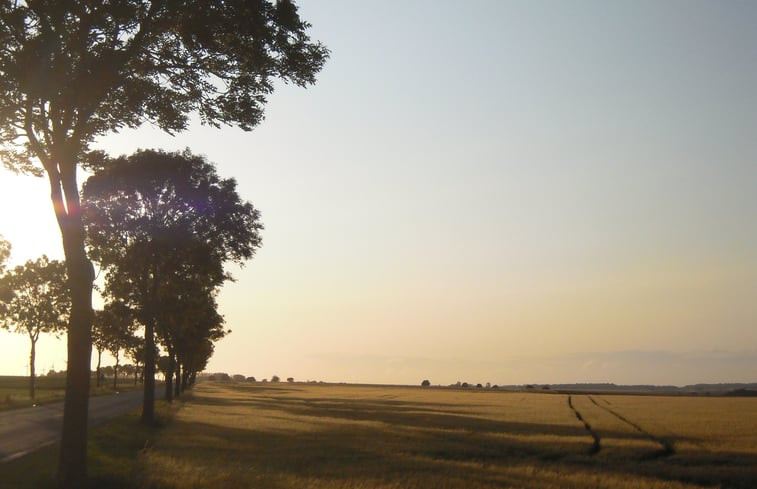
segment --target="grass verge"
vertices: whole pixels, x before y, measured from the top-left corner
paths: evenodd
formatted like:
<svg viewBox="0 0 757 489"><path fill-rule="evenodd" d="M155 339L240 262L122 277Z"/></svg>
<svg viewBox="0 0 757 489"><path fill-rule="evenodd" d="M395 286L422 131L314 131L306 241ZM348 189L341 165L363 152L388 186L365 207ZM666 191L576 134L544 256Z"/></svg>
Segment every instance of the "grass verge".
<svg viewBox="0 0 757 489"><path fill-rule="evenodd" d="M65 395L65 376L41 377L36 378L36 398L34 402L30 399L28 388L29 378L20 376L0 376L0 411L19 409L62 401ZM117 391L122 392L143 388L142 384L134 384L130 378L124 378L118 382L117 390L113 388L111 378L96 388L94 379L91 380L90 397L112 394Z"/></svg>
<svg viewBox="0 0 757 489"><path fill-rule="evenodd" d="M91 430L88 443L88 463L89 487L100 489L123 489L137 487L142 474L141 453L152 445L159 432L172 420L180 406L181 402L168 403L164 401L156 401L156 425L147 427L140 423L140 410L135 410L125 415L113 419ZM59 445L55 444L0 466L0 489L54 489L56 472L58 461Z"/></svg>

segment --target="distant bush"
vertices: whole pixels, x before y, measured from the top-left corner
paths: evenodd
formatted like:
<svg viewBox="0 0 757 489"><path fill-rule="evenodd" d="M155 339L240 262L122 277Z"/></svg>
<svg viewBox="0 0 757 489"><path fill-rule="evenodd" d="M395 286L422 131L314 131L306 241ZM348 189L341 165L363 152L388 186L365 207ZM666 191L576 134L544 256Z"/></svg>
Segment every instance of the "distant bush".
<svg viewBox="0 0 757 489"><path fill-rule="evenodd" d="M235 374L234 376L233 374L233 380L236 381L245 381L246 379L247 378L243 375L239 374Z"/></svg>
<svg viewBox="0 0 757 489"><path fill-rule="evenodd" d="M421 386L423 387L427 387L430 386L430 381L426 379L421 382Z"/></svg>
<svg viewBox="0 0 757 489"><path fill-rule="evenodd" d="M495 389L499 389L499 386L495 384L496 385L494 385L490 388Z"/></svg>
<svg viewBox="0 0 757 489"><path fill-rule="evenodd" d="M249 377L248 376L246 380L252 382L256 382L256 378L253 376Z"/></svg>
<svg viewBox="0 0 757 489"><path fill-rule="evenodd" d="M294 378L293 377L289 377L288 379L287 377L287 382L292 383L294 382Z"/></svg>
<svg viewBox="0 0 757 489"><path fill-rule="evenodd" d="M483 388L483 385L481 383L477 383L479 384L476 384L476 388Z"/></svg>
<svg viewBox="0 0 757 489"><path fill-rule="evenodd" d="M470 385L466 382L463 382L461 385L461 387L466 388L470 387L468 386Z"/></svg>
<svg viewBox="0 0 757 489"><path fill-rule="evenodd" d="M280 380L280 378L276 375L275 375L271 377L271 382L279 382Z"/></svg>

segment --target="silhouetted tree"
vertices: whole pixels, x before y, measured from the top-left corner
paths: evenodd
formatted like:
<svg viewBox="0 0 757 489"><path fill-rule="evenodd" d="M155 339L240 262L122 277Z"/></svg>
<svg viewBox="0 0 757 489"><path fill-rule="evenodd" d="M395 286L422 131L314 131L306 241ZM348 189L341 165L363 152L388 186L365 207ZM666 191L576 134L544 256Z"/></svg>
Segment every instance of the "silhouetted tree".
<svg viewBox="0 0 757 489"><path fill-rule="evenodd" d="M136 368L134 365L130 364L125 364L120 367L120 370L123 372L124 376L133 376L135 372Z"/></svg>
<svg viewBox="0 0 757 489"><path fill-rule="evenodd" d="M280 378L276 375L275 375L271 377L271 382L279 382L280 380Z"/></svg>
<svg viewBox="0 0 757 489"><path fill-rule="evenodd" d="M70 309L65 264L56 260L49 260L44 254L41 258L33 261L29 260L22 266L18 266L3 275L0 287L12 293L0 311L0 327L28 335L30 342L29 371L29 393L31 400L35 401L35 370L36 344L42 332L61 332L65 327Z"/></svg>
<svg viewBox="0 0 757 489"><path fill-rule="evenodd" d="M84 488L86 477L86 452L93 269L84 250L85 234L81 219L77 173L78 164L87 161L89 145L97 136L148 121L169 132L185 130L190 112L198 112L202 122L214 126L235 125L249 131L262 120L264 104L276 78L303 86L313 83L329 52L319 43L311 41L292 1L209 0L201 2L181 0L125 0L113 2L73 0L0 1L0 143L3 147L0 158L11 169L39 175L46 172L51 188L51 196L62 239L70 285L72 307L68 333L68 368L59 469L61 487Z"/></svg>
<svg viewBox="0 0 757 489"><path fill-rule="evenodd" d="M97 353L97 362L95 371L96 379L96 387L99 387L102 378L101 367L102 353L107 350L107 340L104 325L106 321L104 310L95 310L91 333L92 343Z"/></svg>
<svg viewBox="0 0 757 489"><path fill-rule="evenodd" d="M176 352L174 341L194 315L188 304L199 301L206 307L216 288L231 277L222 270L224 262L230 261L240 264L252 257L260 242L259 212L249 203L243 202L237 194L235 180L218 178L212 163L188 152L140 151L130 156L105 161L85 183L83 193L90 254L105 270L105 291L111 297L132 307L144 328L146 352L152 351L157 332L169 352L169 374L173 372ZM143 421L151 424L154 414L154 372L150 368L153 360L146 358ZM170 385L166 385L166 398L171 399ZM172 383L171 374L165 380Z"/></svg>
<svg viewBox="0 0 757 489"><path fill-rule="evenodd" d="M422 387L426 387L430 386L430 381L428 380L423 380L421 384Z"/></svg>
<svg viewBox="0 0 757 489"><path fill-rule="evenodd" d="M113 388L117 388L118 372L121 352L133 346L137 339L134 335L136 326L132 312L122 303L107 303L104 309L95 311L95 318L92 331L93 343L98 353L96 381L96 386L100 386L100 369L102 352L107 350L115 358Z"/></svg>
<svg viewBox="0 0 757 489"><path fill-rule="evenodd" d="M294 378L292 377L288 377L287 380L288 383L292 383L294 382Z"/></svg>
<svg viewBox="0 0 757 489"><path fill-rule="evenodd" d="M169 366L170 360L168 355L160 355L157 361L157 366L158 370L162 373L167 380L171 372L170 371Z"/></svg>
<svg viewBox="0 0 757 489"><path fill-rule="evenodd" d="M137 327L133 313L129 308L122 303L118 302L112 302L105 305L104 311L107 315L107 326L106 331L108 350L115 360L114 371L113 388L116 389L118 381L118 372L120 364L120 353L132 347L139 339L135 337L135 332Z"/></svg>

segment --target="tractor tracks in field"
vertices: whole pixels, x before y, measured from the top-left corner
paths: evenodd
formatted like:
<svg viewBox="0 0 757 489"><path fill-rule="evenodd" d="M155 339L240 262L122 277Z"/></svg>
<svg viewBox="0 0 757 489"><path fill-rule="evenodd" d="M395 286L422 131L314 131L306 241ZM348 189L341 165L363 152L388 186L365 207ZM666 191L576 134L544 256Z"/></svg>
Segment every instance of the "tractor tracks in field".
<svg viewBox="0 0 757 489"><path fill-rule="evenodd" d="M606 411L631 427L638 432L661 446L661 449L650 454L647 458L654 458L667 457L675 454L675 450L673 441L658 436L644 429L638 424L632 421L608 406L603 405L599 403L591 396L587 396L590 401L596 406Z"/></svg>
<svg viewBox="0 0 757 489"><path fill-rule="evenodd" d="M599 435L584 418L582 414L577 410L573 404L571 395L568 395L568 400L567 400L569 408L572 410L576 417L584 426L584 427L593 439L593 443L589 450L589 455L593 455L597 453L601 450L601 440Z"/></svg>

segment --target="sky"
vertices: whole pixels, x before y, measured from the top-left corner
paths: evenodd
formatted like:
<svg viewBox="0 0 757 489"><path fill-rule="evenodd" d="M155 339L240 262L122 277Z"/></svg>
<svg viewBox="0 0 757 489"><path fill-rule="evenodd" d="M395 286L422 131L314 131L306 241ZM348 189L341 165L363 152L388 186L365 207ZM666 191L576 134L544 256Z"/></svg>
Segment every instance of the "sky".
<svg viewBox="0 0 757 489"><path fill-rule="evenodd" d="M243 268L231 267L237 282L226 284L218 301L232 334L218 343L208 370L255 376L343 382L417 384L426 379L441 385L462 381L498 384L589 382L683 385L700 382L757 382L757 107L757 5L753 2L646 1L630 2L395 1L361 2L320 0L300 3L301 16L312 24L310 35L326 43L332 54L314 86L307 90L279 83L268 101L265 121L252 132L204 127L197 122L173 138L150 126L100 138L96 146L114 154L129 154L138 148L189 149L215 163L221 176L236 178L240 194L262 211L263 247ZM13 264L46 254L61 258L61 245L44 181L0 171L0 233L13 244ZM0 374L27 373L28 338L2 332ZM65 368L65 342L43 337L38 348L37 371Z"/></svg>

